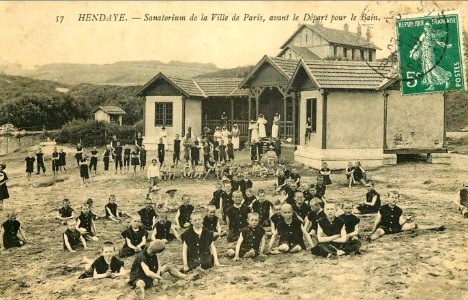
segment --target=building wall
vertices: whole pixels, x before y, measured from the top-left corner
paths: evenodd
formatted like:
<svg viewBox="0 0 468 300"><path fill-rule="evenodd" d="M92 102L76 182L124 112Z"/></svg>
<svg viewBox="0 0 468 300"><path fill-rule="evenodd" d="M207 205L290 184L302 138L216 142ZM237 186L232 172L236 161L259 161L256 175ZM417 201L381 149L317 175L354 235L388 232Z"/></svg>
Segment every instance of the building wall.
<svg viewBox="0 0 468 300"><path fill-rule="evenodd" d="M327 149L382 149L383 145L383 118L384 106L383 93L380 91L375 91L356 92L350 91L330 91L328 95L327 106Z"/></svg>
<svg viewBox="0 0 468 300"><path fill-rule="evenodd" d="M389 95L387 105L387 149L437 149L443 147L444 124L444 100L442 94L431 94L408 96L402 96L399 90L389 91Z"/></svg>
<svg viewBox="0 0 468 300"><path fill-rule="evenodd" d="M162 126L155 126L155 103L160 102L173 102L173 126L171 127L166 126L165 128L168 138L168 142L171 143L175 134L182 134L182 96L178 96L146 96L145 109L145 123L144 142L148 150L152 150L156 149L155 147L158 142L161 135L162 130Z"/></svg>
<svg viewBox="0 0 468 300"><path fill-rule="evenodd" d="M297 55L298 54L290 49L287 49L285 53L282 56L282 58L287 59L293 59L298 60L301 58Z"/></svg>
<svg viewBox="0 0 468 300"><path fill-rule="evenodd" d="M322 141L322 96L318 90L312 91L303 91L300 96L299 117L300 130L299 137L299 145L303 146L305 150L306 149L313 148L321 149ZM305 127L307 119L307 110L306 103L309 98L317 98L317 122L316 133L311 135L310 140L305 141Z"/></svg>
<svg viewBox="0 0 468 300"><path fill-rule="evenodd" d="M95 120L98 121L102 121L110 123L110 116L105 112L102 110L100 109L95 112Z"/></svg>
<svg viewBox="0 0 468 300"><path fill-rule="evenodd" d="M192 137L194 136L198 136L202 135L202 109L201 100L191 99L187 99L186 101L185 116L185 130L187 130L189 126L190 127L192 128Z"/></svg>

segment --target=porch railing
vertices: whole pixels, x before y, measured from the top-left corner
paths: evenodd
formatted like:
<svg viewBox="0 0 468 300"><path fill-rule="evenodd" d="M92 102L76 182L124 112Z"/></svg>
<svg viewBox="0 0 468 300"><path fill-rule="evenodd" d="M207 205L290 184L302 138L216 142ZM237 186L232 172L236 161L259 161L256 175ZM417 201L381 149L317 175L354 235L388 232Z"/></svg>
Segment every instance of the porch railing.
<svg viewBox="0 0 468 300"><path fill-rule="evenodd" d="M204 125L210 129L209 136L212 136L215 130L216 126L222 127L222 126L226 125L230 132L233 124L237 124L240 131L240 138L243 140L247 140L249 131L249 120L228 120L224 123L220 120L206 120ZM280 121L280 137L283 139L292 138L294 141L294 126L292 121ZM271 124L267 124L267 126L271 126ZM285 127L286 124L286 129Z"/></svg>

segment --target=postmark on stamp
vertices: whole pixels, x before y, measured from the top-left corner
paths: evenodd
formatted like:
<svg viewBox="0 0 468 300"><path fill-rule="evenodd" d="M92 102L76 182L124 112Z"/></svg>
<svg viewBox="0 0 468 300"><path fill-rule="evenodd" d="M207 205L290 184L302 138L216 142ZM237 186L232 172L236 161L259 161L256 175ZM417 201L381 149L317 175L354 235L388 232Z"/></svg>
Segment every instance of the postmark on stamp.
<svg viewBox="0 0 468 300"><path fill-rule="evenodd" d="M466 85L463 61L462 43L460 25L460 17L458 13L454 12L442 12L430 15L412 15L402 16L396 20L396 31L402 94L407 95L449 91L454 90L465 90Z"/></svg>

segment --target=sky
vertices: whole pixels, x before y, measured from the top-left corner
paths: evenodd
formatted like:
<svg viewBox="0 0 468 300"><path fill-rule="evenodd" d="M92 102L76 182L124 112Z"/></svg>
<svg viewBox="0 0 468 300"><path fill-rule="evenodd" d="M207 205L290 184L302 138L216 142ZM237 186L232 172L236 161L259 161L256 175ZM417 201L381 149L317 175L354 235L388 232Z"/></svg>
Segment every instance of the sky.
<svg viewBox="0 0 468 300"><path fill-rule="evenodd" d="M233 2L70 2L6 2L0 2L0 62L20 63L25 68L52 63L109 64L117 61L158 60L164 62L174 61L212 63L221 68L229 68L255 64L265 55L278 55L281 46L294 32L300 23L312 23L304 19L304 15L329 16L322 24L326 27L342 29L345 23L349 24L350 31L355 32L358 22L363 26L371 26L372 41L382 49L376 57L386 57L390 52L388 45L394 44L394 17L399 14L419 13L455 9L468 17L468 4L461 2L400 2L396 1L298 2L294 1L284 2ZM122 22L78 22L79 14L120 14L124 13L128 21ZM152 16L171 15L182 15L187 17L187 21L144 21L145 13ZM226 21L212 21L212 14L226 14L230 18ZM252 16L262 15L265 22L256 20L244 21L245 14ZM271 21L267 19L271 16L288 16L288 21ZM379 18L375 21L359 20L363 12L367 15ZM201 14L208 15L208 21L200 21ZM234 14L240 15L239 21L231 21ZM464 32L468 27L466 18L462 25ZM192 14L198 17L197 21L188 20ZM357 15L357 20L350 20L352 14ZM293 14L299 15L299 20L293 20ZM339 16L346 16L346 20L339 20ZM337 18L332 21L332 14Z"/></svg>

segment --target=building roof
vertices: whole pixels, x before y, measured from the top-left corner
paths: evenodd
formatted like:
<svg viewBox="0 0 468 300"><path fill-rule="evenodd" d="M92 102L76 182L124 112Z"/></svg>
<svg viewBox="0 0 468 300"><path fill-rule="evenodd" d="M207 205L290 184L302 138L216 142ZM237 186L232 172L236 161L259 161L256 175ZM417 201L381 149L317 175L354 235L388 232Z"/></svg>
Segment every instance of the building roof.
<svg viewBox="0 0 468 300"><path fill-rule="evenodd" d="M294 84L299 71L303 69L307 74L310 80L315 84L318 89L356 89L379 90L385 88L387 82L395 80L395 70L394 65L388 64L383 66L379 63L372 63L357 61L338 61L316 60L307 61L301 60L298 65L291 80L289 87L290 89Z"/></svg>
<svg viewBox="0 0 468 300"><path fill-rule="evenodd" d="M266 63L270 64L272 66L289 81L295 70L299 60L286 59L279 57L270 57L265 55L257 64L247 75L239 85L240 88L245 88L250 79L254 78L259 69Z"/></svg>
<svg viewBox="0 0 468 300"><path fill-rule="evenodd" d="M203 92L204 92L207 97L212 97L235 96L248 96L248 89L238 89L239 84L242 82L243 78L207 78L205 79L195 79L195 81Z"/></svg>
<svg viewBox="0 0 468 300"><path fill-rule="evenodd" d="M289 49L296 53L302 58L306 60L315 60L322 59L317 55L313 52L313 51L306 47L301 47L293 46L289 45L291 46L287 46L283 49L281 51L277 56L279 57L281 56Z"/></svg>
<svg viewBox="0 0 468 300"><path fill-rule="evenodd" d="M238 87L243 78L213 78L199 79L179 77L166 75L162 73L159 73L136 92L136 96L143 96L146 90L151 86L159 79L165 80L187 97L200 97L204 98L213 97L248 96L248 90L238 88Z"/></svg>
<svg viewBox="0 0 468 300"><path fill-rule="evenodd" d="M360 35L349 31L340 30L331 28L323 27L323 25L318 25L304 24L299 27L289 39L281 46L281 49L285 48L291 41L303 28L307 28L313 31L329 42L334 44L345 45L367 48L376 49L380 49L376 45Z"/></svg>
<svg viewBox="0 0 468 300"><path fill-rule="evenodd" d="M109 105L105 105L107 106L100 106L96 108L91 112L94 113L100 109L110 115L123 115L127 113L124 110L117 106Z"/></svg>

